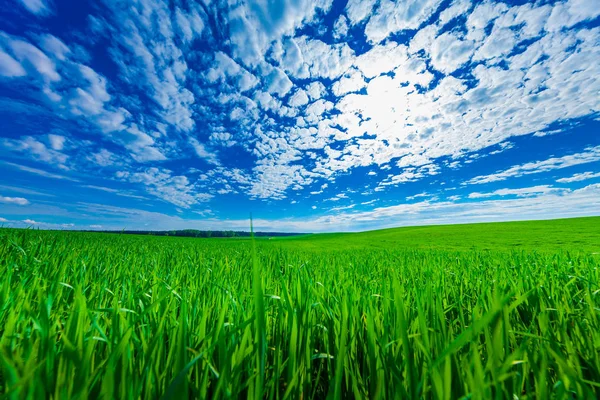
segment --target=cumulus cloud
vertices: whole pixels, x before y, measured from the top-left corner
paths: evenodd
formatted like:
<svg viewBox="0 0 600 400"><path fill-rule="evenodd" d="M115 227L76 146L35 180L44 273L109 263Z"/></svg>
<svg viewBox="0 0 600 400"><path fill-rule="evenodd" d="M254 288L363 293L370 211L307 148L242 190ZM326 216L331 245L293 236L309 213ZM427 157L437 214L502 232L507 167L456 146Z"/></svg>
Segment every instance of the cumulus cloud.
<svg viewBox="0 0 600 400"><path fill-rule="evenodd" d="M53 134L48 134L48 138L51 148L56 151L60 151L63 150L66 139L64 136Z"/></svg>
<svg viewBox="0 0 600 400"><path fill-rule="evenodd" d="M288 77L282 69L278 68L270 67L271 72L267 74L265 79L266 83L267 89L271 94L275 94L280 97L284 96L289 92L293 85L292 81Z"/></svg>
<svg viewBox="0 0 600 400"><path fill-rule="evenodd" d="M366 83L363 76L361 72L356 69L351 69L343 75L344 76L334 83L332 88L333 92L336 96L340 97L351 92L357 92L366 87Z"/></svg>
<svg viewBox="0 0 600 400"><path fill-rule="evenodd" d="M208 151L204 145L194 138L190 138L189 141L194 150L198 157L204 159L208 162L212 164L219 164L218 159L215 154Z"/></svg>
<svg viewBox="0 0 600 400"><path fill-rule="evenodd" d="M499 189L492 192L485 193L475 192L469 194L467 198L474 199L487 198L491 197L500 196L510 196L525 197L548 193L559 191L562 190L548 185L541 185L537 186L524 188L512 189Z"/></svg>
<svg viewBox="0 0 600 400"><path fill-rule="evenodd" d="M447 74L453 72L467 62L473 54L474 44L472 41L460 39L457 35L450 32L447 32L437 37L433 42L430 53L432 65L439 71Z"/></svg>
<svg viewBox="0 0 600 400"><path fill-rule="evenodd" d="M509 178L551 171L594 162L600 161L600 146L587 148L584 152L567 155L560 157L553 157L545 160L517 165L502 171L493 174L477 176L464 183L467 184L481 184L500 181L503 181Z"/></svg>
<svg viewBox="0 0 600 400"><path fill-rule="evenodd" d="M61 40L55 36L50 34L43 34L40 41L42 47L48 55L57 59L64 62L71 51L69 47Z"/></svg>
<svg viewBox="0 0 600 400"><path fill-rule="evenodd" d="M197 203L209 200L213 196L207 193L200 193L196 190L196 186L185 176L181 175L173 175L171 170L152 167L145 170L135 172L125 171L120 171L116 173L116 177L120 180L143 185L148 193L157 197L165 201L186 209Z"/></svg>
<svg viewBox="0 0 600 400"><path fill-rule="evenodd" d="M457 171L480 159L508 150L500 145L526 134L541 137L549 132L559 135L575 121L595 119L600 111L599 29L594 22L599 16L595 2L576 0L515 5L494 1L348 1L344 9L332 9L331 0L258 2L229 4L143 0L132 3L104 0L89 15L90 29L74 36L34 32L21 36L0 33L0 84L16 85L66 131L25 132L0 142L13 157L24 157L63 169L97 168L121 171L120 180L145 186L147 192L181 208L220 194L242 193L252 198L280 200L348 173L367 174L372 185L361 192L380 191L438 176L445 168ZM502 181L521 176L556 170L597 160L597 148L579 149L570 155L558 154L545 161L527 163L467 180L468 184ZM24 166L5 166L54 179L73 179L65 175ZM560 183L572 183L595 177L593 173L561 178ZM186 173L193 166L204 179L201 184ZM191 162L174 172L160 166ZM238 171L221 167L239 162L245 166ZM93 50L100 41L109 45L100 53ZM331 11L331 24L322 24L321 18ZM175 188L185 194L185 200L175 200ZM97 60L108 57L115 71Z"/></svg>
<svg viewBox="0 0 600 400"><path fill-rule="evenodd" d="M21 77L26 75L27 73L21 64L7 53L0 49L0 75L6 77L12 78L13 77Z"/></svg>
<svg viewBox="0 0 600 400"><path fill-rule="evenodd" d="M289 73L292 77L303 79L311 77L314 79L319 78L335 79L344 73L351 65L354 53L347 43L328 44L318 39L312 39L306 36L302 36L294 39L287 40L284 45L283 53L278 61L284 70Z"/></svg>
<svg viewBox="0 0 600 400"><path fill-rule="evenodd" d="M262 57L273 42L279 40L285 35L291 34L303 24L311 22L317 16L318 12L327 12L331 6L331 0L323 0L311 1L307 0L295 1L282 0L272 1L263 0L250 3L239 3L229 11L229 28L235 56L250 65L256 65L260 63Z"/></svg>
<svg viewBox="0 0 600 400"><path fill-rule="evenodd" d="M600 172L595 173L591 172L585 172L583 173L578 173L568 177L557 179L558 184L559 183L567 183L578 182L591 179L600 178Z"/></svg>
<svg viewBox="0 0 600 400"><path fill-rule="evenodd" d="M94 164L102 167L113 166L117 166L121 164L120 159L113 153L105 149L100 149L98 152L90 154L85 158Z"/></svg>
<svg viewBox="0 0 600 400"><path fill-rule="evenodd" d="M226 54L222 52L216 52L215 57L214 65L207 73L207 78L209 82L212 82L229 80L233 81L242 93L243 92L250 90L258 84L258 79L252 74L238 64Z"/></svg>
<svg viewBox="0 0 600 400"><path fill-rule="evenodd" d="M310 98L311 100L315 100L319 99L326 93L326 89L324 85L320 82L318 81L314 81L309 84L306 88L306 92Z"/></svg>
<svg viewBox="0 0 600 400"><path fill-rule="evenodd" d="M21 4L29 11L34 14L39 16L43 16L50 13L51 9L48 3L44 0L20 0Z"/></svg>
<svg viewBox="0 0 600 400"><path fill-rule="evenodd" d="M11 50L14 57L16 59L27 69L32 73L35 73L48 82L53 82L60 81L61 77L57 71L55 63L43 52L38 48L27 41L16 38L7 38L5 39L7 47Z"/></svg>
<svg viewBox="0 0 600 400"><path fill-rule="evenodd" d="M375 12L370 18L365 29L365 33L369 41L375 43L379 43L393 33L404 30L413 30L419 28L437 9L441 2L440 0L409 0L400 2L396 2L389 0L383 0L379 4Z"/></svg>
<svg viewBox="0 0 600 400"><path fill-rule="evenodd" d="M298 89L290 98L288 102L289 105L293 107L297 107L306 105L309 101L309 98L306 92L302 89Z"/></svg>
<svg viewBox="0 0 600 400"><path fill-rule="evenodd" d="M360 23L369 17L376 3L376 0L349 0L346 6L346 10L348 18L353 25Z"/></svg>
<svg viewBox="0 0 600 400"><path fill-rule="evenodd" d="M68 168L64 165L68 158L67 155L58 150L62 150L64 143L64 137L60 137L62 140L56 135L49 135L48 138L51 148L48 148L46 144L33 137L28 136L18 140L5 139L2 144L12 150L27 153L34 159L56 165L61 168L66 169Z"/></svg>
<svg viewBox="0 0 600 400"><path fill-rule="evenodd" d="M457 223L455 221L472 222L560 218L595 215L600 211L600 186L596 184L587 186L576 190L565 190L549 193L541 193L533 196L495 199L484 199L480 201L436 201L426 200L396 204L364 210L351 209L337 214L304 218L254 219L255 229L271 231L308 232L354 231L375 228L418 225ZM248 226L247 219L186 219L157 212L89 203L80 203L78 209L82 212L95 215L98 220L103 220L103 229L147 229L152 226L158 229L187 229L192 228L246 230ZM317 210L317 206L313 204L312 209Z"/></svg>
<svg viewBox="0 0 600 400"><path fill-rule="evenodd" d="M340 15L334 24L333 29L333 34L334 38L339 39L345 37L348 32L349 26L348 28L348 23L347 19L344 15Z"/></svg>
<svg viewBox="0 0 600 400"><path fill-rule="evenodd" d="M576 24L583 21L592 20L600 16L600 8L597 0L585 1L587 0L570 0L568 1L559 3L554 7L546 24L546 28L551 31L559 30L565 27L571 27Z"/></svg>
<svg viewBox="0 0 600 400"><path fill-rule="evenodd" d="M19 197L9 197L1 196L0 194L0 203L11 204L21 205L21 206L30 204L29 203L27 199Z"/></svg>

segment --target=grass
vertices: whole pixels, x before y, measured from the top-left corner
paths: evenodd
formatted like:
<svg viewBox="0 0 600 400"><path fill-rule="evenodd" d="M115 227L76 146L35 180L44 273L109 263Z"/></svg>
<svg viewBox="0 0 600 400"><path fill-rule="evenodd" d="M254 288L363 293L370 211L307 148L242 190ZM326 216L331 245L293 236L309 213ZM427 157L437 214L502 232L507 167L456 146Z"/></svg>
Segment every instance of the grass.
<svg viewBox="0 0 600 400"><path fill-rule="evenodd" d="M536 222L408 228L355 234L319 235L290 239L256 240L198 239L2 229L0 235L0 390L3 398L104 399L219 398L318 399L322 398L541 399L599 398L600 392L600 284L600 218Z"/></svg>
<svg viewBox="0 0 600 400"><path fill-rule="evenodd" d="M554 251L567 249L581 251L600 252L600 217L587 217L581 218L516 222L487 223L456 225L426 226L404 227L356 233L340 233L309 235L301 237L281 237L272 239L279 241L291 241L295 247L300 240L305 248L313 248L317 250L378 248L382 249L473 250L501 250Z"/></svg>

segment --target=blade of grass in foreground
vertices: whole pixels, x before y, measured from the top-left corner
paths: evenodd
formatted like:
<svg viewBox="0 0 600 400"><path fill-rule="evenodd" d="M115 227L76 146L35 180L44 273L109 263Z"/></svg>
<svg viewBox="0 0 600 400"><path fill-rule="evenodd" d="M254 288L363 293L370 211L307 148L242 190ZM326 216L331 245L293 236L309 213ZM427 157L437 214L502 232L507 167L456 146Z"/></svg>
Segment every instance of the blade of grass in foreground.
<svg viewBox="0 0 600 400"><path fill-rule="evenodd" d="M256 244L254 234L252 216L250 218L251 230L252 252L253 278L252 282L255 313L255 320L256 330L255 343L257 347L256 356L256 363L257 371L255 387L255 399L259 399L263 398L266 348L266 328L263 291L262 284L262 280L260 268L256 250Z"/></svg>

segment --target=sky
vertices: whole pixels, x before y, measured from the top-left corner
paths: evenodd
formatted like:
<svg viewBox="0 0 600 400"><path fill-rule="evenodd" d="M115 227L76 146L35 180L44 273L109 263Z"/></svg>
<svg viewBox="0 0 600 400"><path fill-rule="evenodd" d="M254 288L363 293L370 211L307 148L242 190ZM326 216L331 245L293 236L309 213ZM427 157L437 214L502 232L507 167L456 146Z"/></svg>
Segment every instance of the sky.
<svg viewBox="0 0 600 400"><path fill-rule="evenodd" d="M553 218L600 215L600 0L537 1L359 0L263 0L259 1L173 0L5 0L0 13L0 222L1 226L96 230L248 229L251 212L256 230L301 232L356 231L396 226Z"/></svg>

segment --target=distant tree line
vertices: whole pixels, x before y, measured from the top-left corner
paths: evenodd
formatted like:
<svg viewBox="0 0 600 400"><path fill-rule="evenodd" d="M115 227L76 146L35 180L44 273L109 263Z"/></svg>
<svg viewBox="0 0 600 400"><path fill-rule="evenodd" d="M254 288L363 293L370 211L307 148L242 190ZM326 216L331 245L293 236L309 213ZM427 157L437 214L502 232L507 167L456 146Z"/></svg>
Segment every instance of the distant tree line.
<svg viewBox="0 0 600 400"><path fill-rule="evenodd" d="M251 233L246 231L216 230L202 230L187 229L183 230L155 231L127 230L116 231L112 230L101 230L87 231L90 232L117 233L139 235L170 236L183 237L212 238L250 237ZM304 235L305 233L268 232L267 232L254 232L255 237L274 237L291 236Z"/></svg>

